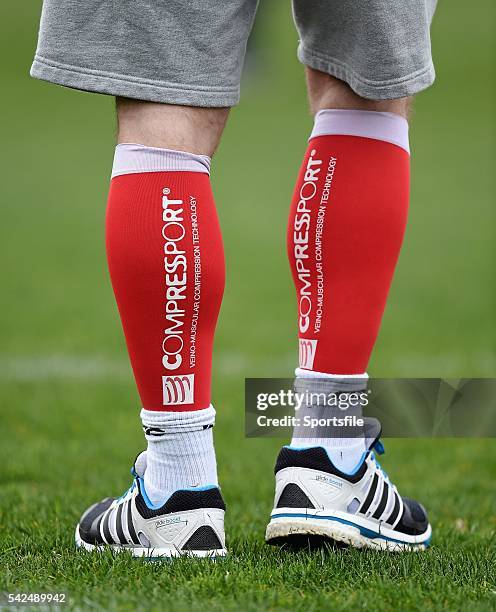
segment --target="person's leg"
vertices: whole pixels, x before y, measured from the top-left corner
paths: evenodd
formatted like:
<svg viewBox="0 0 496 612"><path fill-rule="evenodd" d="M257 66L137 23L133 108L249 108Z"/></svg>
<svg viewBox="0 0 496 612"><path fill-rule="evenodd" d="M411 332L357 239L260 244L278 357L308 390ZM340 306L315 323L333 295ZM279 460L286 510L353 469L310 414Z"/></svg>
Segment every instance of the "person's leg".
<svg viewBox="0 0 496 612"><path fill-rule="evenodd" d="M213 336L224 284L224 267L221 237L209 181L210 159L217 146L229 109L239 101L240 78L247 41L258 0L233 0L227 4L212 0L190 3L185 11L176 3L152 2L137 0L122 7L98 0L75 3L44 0L37 50L31 70L32 76L77 89L118 96L119 143L116 147L107 214L107 249L110 272L143 409L141 415L149 449L135 460L133 486L118 500L107 499L90 507L82 516L76 531L76 544L91 550L103 544L129 549L133 555L173 556L184 553L205 556L224 554L224 503L218 487L212 436L214 410L210 403L210 379Z"/></svg>
<svg viewBox="0 0 496 612"><path fill-rule="evenodd" d="M209 109L156 104L129 100L118 100L118 138L107 215L107 249L111 276L143 409L141 415L148 446L146 471L143 479L149 499L154 503L164 502L175 490L197 486L218 485L212 431L215 413L210 403L210 381L213 337L224 285L224 266L221 236L209 181L209 162L219 142L229 109Z"/></svg>
<svg viewBox="0 0 496 612"><path fill-rule="evenodd" d="M408 130L407 120L410 98L374 101L361 98L344 82L308 67L307 76L310 106L315 118L315 124L295 190L288 229L288 250L298 297L300 361L296 384L300 391L317 388L331 392L361 391L366 388L366 368L378 331L404 232L408 207L409 175ZM303 428L295 428L292 446L306 447L318 444L325 447L337 467L351 472L358 464L365 449L364 438L340 436L337 429L328 437L307 439Z"/></svg>
<svg viewBox="0 0 496 612"><path fill-rule="evenodd" d="M107 209L106 238L109 270L142 406L141 418L148 447L136 460L133 469L134 483L127 493L117 500L107 499L89 508L81 518L76 531L76 544L89 550L103 544L129 548L134 556L225 555L224 504L219 488L212 432L215 416L210 391L213 339L224 286L224 261L221 235L209 180L210 160L219 141L228 113L226 108L206 109L118 99L118 142L115 152Z"/></svg>
<svg viewBox="0 0 496 612"><path fill-rule="evenodd" d="M406 549L427 547L432 532L425 511L417 502L401 497L376 462L374 451L381 452L380 430L335 427L305 428L305 417L361 416L360 402L342 396L352 393L366 398L367 366L376 340L403 237L407 216L409 189L408 111L411 96L434 82L434 72L430 52L429 28L436 0L415 0L408 3L374 0L359 4L293 0L295 20L300 35L299 58L306 66L310 106L316 118L293 196L288 231L288 252L296 289L298 308L299 362L294 388L304 397L290 445L282 448L276 463L276 496L265 539L273 543L297 534L318 534L359 547Z"/></svg>
<svg viewBox="0 0 496 612"><path fill-rule="evenodd" d="M138 143L147 146L188 152L197 155L205 155L211 158L216 150L229 114L230 108L207 108L147 102L125 98L116 98L118 126L117 140L119 144L128 143Z"/></svg>
<svg viewBox="0 0 496 612"><path fill-rule="evenodd" d="M357 110L394 113L408 120L412 99L410 95L396 99L373 100L365 98L355 93L347 83L333 76L310 67L305 67L308 96L311 114L315 117L318 112L326 109L343 110Z"/></svg>
<svg viewBox="0 0 496 612"><path fill-rule="evenodd" d="M295 21L300 37L298 57L306 67L308 93L314 126L295 191L288 231L288 250L298 295L300 365L296 380L317 372L327 377L326 386L337 392L365 388L366 369L377 335L403 236L408 208L409 172L408 116L412 95L430 85L434 79L429 29L437 0L415 0L405 7L404 3L370 0L365 7L314 0L311 4L298 0L293 0ZM331 456L345 469L353 469L363 450L363 443L345 437L328 440L327 447L336 447ZM344 377L354 375L353 382Z"/></svg>
<svg viewBox="0 0 496 612"><path fill-rule="evenodd" d="M397 550L423 549L429 544L431 529L425 511L416 501L401 497L375 460L374 450L381 452L377 430L371 435L360 428L322 427L318 429L305 426L305 417L329 418L347 415L361 417L361 406L342 397L350 393L366 395L368 361L376 339L403 237L407 216L409 187L408 98L374 101L361 98L343 82L308 67L309 98L315 122L293 197L288 230L288 252L297 294L299 339L299 367L296 371L295 390L307 399L297 413L301 423L295 426L291 444L281 450L276 465L276 491L274 507L266 534L267 541L275 543L298 534L320 535L359 547L386 548ZM340 395L339 405L319 400Z"/></svg>

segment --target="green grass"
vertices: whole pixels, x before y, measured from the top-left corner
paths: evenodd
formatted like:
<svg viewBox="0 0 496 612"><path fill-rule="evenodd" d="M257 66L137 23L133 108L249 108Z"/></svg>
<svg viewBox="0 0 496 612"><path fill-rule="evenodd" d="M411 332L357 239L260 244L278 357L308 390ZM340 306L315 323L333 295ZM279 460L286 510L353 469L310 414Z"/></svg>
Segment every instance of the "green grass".
<svg viewBox="0 0 496 612"><path fill-rule="evenodd" d="M392 479L401 483L403 492L420 497L428 505L435 531L432 548L424 554L399 555L354 551L290 553L264 546L263 535L273 497L272 467L277 440L244 440L236 412L224 416L215 431L219 446L220 476L228 507L227 528L231 557L221 562L189 561L149 564L123 556L75 554L72 531L81 511L89 501L126 490L129 480L126 464L143 443L132 412L131 385L97 383L89 388L81 382L18 384L6 426L12 437L2 485L1 537L2 591L67 591L74 606L137 609L184 609L201 606L205 609L342 609L347 607L373 609L461 608L467 605L489 609L496 604L494 486L496 463L492 441L453 441L389 442L384 464ZM107 423L112 423L112 437L102 435ZM226 400L236 402L236 393L229 393Z"/></svg>
<svg viewBox="0 0 496 612"><path fill-rule="evenodd" d="M215 348L214 401L219 413L216 435L221 482L228 506L227 529L231 557L217 564L185 561L148 564L121 557L75 554L72 530L82 510L93 501L127 488L129 463L143 445L138 418L138 404L106 269L103 224L114 128L112 100L31 81L27 75L34 46L40 3L5 3L0 6L0 20L7 25L0 41L3 61L0 243L2 247L0 341L0 591L67 591L73 608L136 609L413 609L492 609L496 608L494 483L496 458L494 440L386 441L388 451L382 463L403 494L421 499L429 509L434 530L433 547L425 554L402 556L353 551L288 553L264 546L263 534L273 496L272 466L280 441L243 438L243 389L245 376L290 376L295 360L295 303L285 255L285 228L288 203L310 126L301 69L294 56L295 38L287 4L268 10L261 28L259 76L246 81L242 105L233 112L214 166L213 180L225 240L228 279ZM418 97L412 126L413 186L409 229L370 372L377 376L494 377L494 178L492 43L493 3L483 0L470 12L461 0L442 3L434 25L433 46L438 75L437 85Z"/></svg>

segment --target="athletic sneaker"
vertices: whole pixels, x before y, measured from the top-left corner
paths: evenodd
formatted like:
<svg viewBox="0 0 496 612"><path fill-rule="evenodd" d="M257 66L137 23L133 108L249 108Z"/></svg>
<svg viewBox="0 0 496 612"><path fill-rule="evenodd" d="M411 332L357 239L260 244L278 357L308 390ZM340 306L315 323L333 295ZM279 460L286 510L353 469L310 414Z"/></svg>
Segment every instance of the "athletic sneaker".
<svg viewBox="0 0 496 612"><path fill-rule="evenodd" d="M276 488L274 507L266 532L266 542L273 544L290 543L304 536L316 536L360 548L386 549L394 551L423 550L429 545L432 531L424 508L416 501L401 497L375 458L374 451L381 455L384 451L381 441L377 438L367 444L368 450L353 473L345 474L334 466L324 448L318 447L299 449L283 447L278 457L275 468Z"/></svg>
<svg viewBox="0 0 496 612"><path fill-rule="evenodd" d="M148 498L145 489L143 477L146 466L146 451L138 456L131 471L134 478L132 485L126 493L118 499L107 498L89 507L81 517L75 533L76 545L89 551L102 550L107 546L116 551L129 550L134 557L161 558L183 556L206 557L213 558L226 555L224 528L225 505L219 488L215 486L179 490L173 493L163 505L153 505Z"/></svg>

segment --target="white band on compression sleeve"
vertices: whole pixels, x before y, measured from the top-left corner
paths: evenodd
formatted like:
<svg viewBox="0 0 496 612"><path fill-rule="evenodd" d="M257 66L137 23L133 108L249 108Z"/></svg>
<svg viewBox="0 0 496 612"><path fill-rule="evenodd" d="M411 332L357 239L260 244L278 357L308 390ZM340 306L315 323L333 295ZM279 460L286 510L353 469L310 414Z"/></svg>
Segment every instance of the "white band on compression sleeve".
<svg viewBox="0 0 496 612"><path fill-rule="evenodd" d="M341 110L325 109L316 113L314 126L310 138L326 135L342 135L355 136L380 140L391 143L400 147L409 154L408 121L395 113L358 110Z"/></svg>
<svg viewBox="0 0 496 612"><path fill-rule="evenodd" d="M203 155L197 155L192 153L146 146L138 144L126 143L117 145L115 151L112 173L112 178L125 174L151 172L176 171L186 171L210 174L210 157Z"/></svg>

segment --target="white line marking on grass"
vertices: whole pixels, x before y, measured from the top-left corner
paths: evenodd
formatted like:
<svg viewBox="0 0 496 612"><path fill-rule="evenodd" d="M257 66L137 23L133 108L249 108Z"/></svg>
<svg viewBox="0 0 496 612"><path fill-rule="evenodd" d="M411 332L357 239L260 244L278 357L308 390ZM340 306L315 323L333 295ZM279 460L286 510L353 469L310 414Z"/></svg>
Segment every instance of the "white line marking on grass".
<svg viewBox="0 0 496 612"><path fill-rule="evenodd" d="M0 355L0 381L30 381L56 379L91 380L132 380L132 372L128 360L101 355L67 355L59 354L32 356ZM417 377L421 376L442 377L458 375L465 370L468 377L475 376L481 377L494 376L495 366L494 356L488 352L475 352L465 356L449 354L441 355L399 354L394 363L394 377ZM291 377L296 363L296 354L266 357L249 356L241 352L225 351L216 354L213 366L217 375L228 378L242 378L251 376L278 377ZM384 374L375 370L376 376L391 374L391 370Z"/></svg>
<svg viewBox="0 0 496 612"><path fill-rule="evenodd" d="M126 361L114 359L100 355L87 355L83 356L67 355L45 355L26 357L18 357L2 355L0 359L0 379L7 381L31 381L53 379L74 379L78 380L113 379L123 380L132 376L130 365Z"/></svg>
<svg viewBox="0 0 496 612"><path fill-rule="evenodd" d="M214 370L221 375L227 377L239 377L243 378L256 376L261 377L282 378L287 377L291 378L297 363L297 353L285 354L278 356L263 357L243 354L242 352L230 351L226 351L217 354L214 359L213 366Z"/></svg>
<svg viewBox="0 0 496 612"><path fill-rule="evenodd" d="M101 355L67 355L59 354L32 356L14 356L5 354L0 356L0 381L27 381L68 379L77 380L132 380L132 371L128 360ZM247 356L240 352L225 351L216 355L214 362L214 370L218 375L228 378L241 378L254 375L276 377L291 376L295 362L295 355L261 359Z"/></svg>

